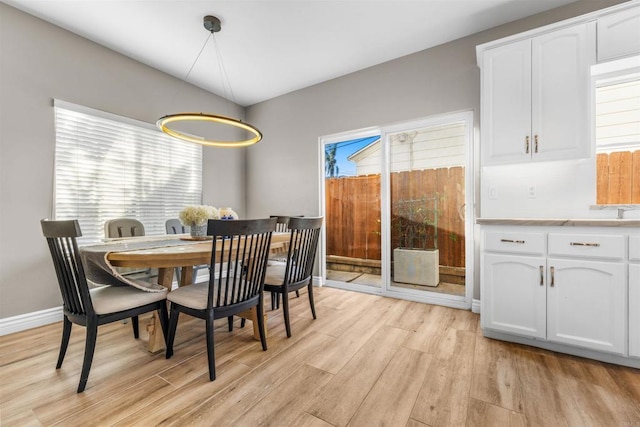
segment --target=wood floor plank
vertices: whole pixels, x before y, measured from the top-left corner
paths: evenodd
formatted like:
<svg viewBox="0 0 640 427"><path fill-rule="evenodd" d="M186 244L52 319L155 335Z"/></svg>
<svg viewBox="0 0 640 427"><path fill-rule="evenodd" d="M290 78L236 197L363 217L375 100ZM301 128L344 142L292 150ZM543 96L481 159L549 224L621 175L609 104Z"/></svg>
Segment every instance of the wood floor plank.
<svg viewBox="0 0 640 427"><path fill-rule="evenodd" d="M478 400L518 412L524 412L524 386L518 373L515 360L511 355L514 345L510 343L478 337L475 348L470 396Z"/></svg>
<svg viewBox="0 0 640 427"><path fill-rule="evenodd" d="M383 299L382 298L375 301L373 305L356 320L354 324L348 326L347 331L336 338L333 346L322 350L310 358L308 364L335 374L343 368L349 361L383 325L386 319L398 311L399 306L393 300Z"/></svg>
<svg viewBox="0 0 640 427"><path fill-rule="evenodd" d="M513 427L525 427L528 425L524 414L497 406L486 402L471 398L469 402L466 425L468 427L481 427L490 426Z"/></svg>
<svg viewBox="0 0 640 427"><path fill-rule="evenodd" d="M411 410L425 378L426 372L423 368L431 363L433 356L401 346L396 353L373 387L360 407L348 424L350 426L369 426L376 425L401 426L406 424L410 417Z"/></svg>
<svg viewBox="0 0 640 427"><path fill-rule="evenodd" d="M111 425L120 420L150 405L154 404L160 398L174 393L176 388L157 376L154 376L136 385L120 391L128 397L123 401L120 396L116 395L110 397L71 415L67 418L60 421L54 425L74 427L73 426L83 427L90 425Z"/></svg>
<svg viewBox="0 0 640 427"><path fill-rule="evenodd" d="M465 332L454 329L447 329L444 337L440 342L429 367L426 373L426 378L410 417L429 425L437 426L442 425L464 425L466 419L468 401L472 372L473 355L475 346L476 334L471 332Z"/></svg>
<svg viewBox="0 0 640 427"><path fill-rule="evenodd" d="M141 339L133 340L130 324L115 323L101 327L89 382L84 393L76 394L84 350L85 328L74 328L63 368L55 369L61 330L61 323L0 337L0 422L1 426L68 425L74 418L91 425L143 426L170 425L218 425L220 420L276 413L266 406L278 406L303 397L310 399L285 416L289 425L323 427L345 424L344 420L377 425L384 422L413 427L449 425L521 425L523 418L527 426L640 426L640 374L637 370L485 338L474 313L322 287L314 289L318 319L311 320L306 295L293 299L293 337L285 338L282 310L268 311L269 349L264 353L248 327L241 330L236 319L234 332L228 333L226 318L216 322L217 380L209 381L205 350L204 321L181 315L174 356L166 360L163 354L149 354L146 348L146 333L141 326ZM304 365L321 353L319 366ZM331 405L348 415L331 416ZM315 378L308 384L301 384L304 375ZM313 391L300 393L300 387L311 387ZM424 378L415 393L415 380ZM330 370L341 365L332 379ZM331 377L327 384L311 386Z"/></svg>
<svg viewBox="0 0 640 427"><path fill-rule="evenodd" d="M335 376L328 384L317 390L317 396L305 409L311 414L335 426L343 426L347 424L365 398L404 340L409 332L401 329L384 326L379 329L371 338Z"/></svg>
<svg viewBox="0 0 640 427"><path fill-rule="evenodd" d="M307 413L302 412L292 421L291 426L302 427L333 427L332 425L326 422Z"/></svg>
<svg viewBox="0 0 640 427"><path fill-rule="evenodd" d="M215 397L220 391L225 389L249 373L253 369L240 363L230 360L216 366L217 376L216 381L210 381L208 372L177 389L172 394L164 396L148 406L114 424L114 427L171 425L191 412L193 408Z"/></svg>
<svg viewBox="0 0 640 427"><path fill-rule="evenodd" d="M293 426L296 419L303 413L303 409L321 387L331 380L333 375L325 371L303 364L281 383L271 389L268 395L255 405L251 407L243 414L234 420L228 420L222 425L237 426Z"/></svg>
<svg viewBox="0 0 640 427"><path fill-rule="evenodd" d="M227 420L233 420L240 416L252 406L256 404L268 394L270 390L286 379L297 367L302 365L311 355L328 346L334 339L328 336L313 332L304 336L296 345L289 348L282 353L283 357L259 366L244 377L218 394L215 399L208 400L193 409L190 413L179 419L171 425L221 425Z"/></svg>

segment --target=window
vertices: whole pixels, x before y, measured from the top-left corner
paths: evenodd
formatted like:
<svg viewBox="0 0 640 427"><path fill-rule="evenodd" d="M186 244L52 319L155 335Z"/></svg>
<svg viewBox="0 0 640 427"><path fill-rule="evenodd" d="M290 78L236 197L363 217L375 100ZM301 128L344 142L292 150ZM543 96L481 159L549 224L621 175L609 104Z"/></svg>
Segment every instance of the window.
<svg viewBox="0 0 640 427"><path fill-rule="evenodd" d="M54 218L59 219L78 219L84 236L77 241L83 244L99 242L104 236L104 224L106 220L121 217L136 218L144 224L146 235L165 235L165 220L176 217L185 205L202 203L202 146L180 141L167 136L155 129L152 125L61 101L56 100L54 105L56 134L54 200Z"/></svg>
<svg viewBox="0 0 640 427"><path fill-rule="evenodd" d="M614 61L596 66L594 75L595 91L595 127L597 182L597 205L616 204L640 204L640 66L631 64L640 64L640 58ZM598 67L603 68L606 72L598 73Z"/></svg>

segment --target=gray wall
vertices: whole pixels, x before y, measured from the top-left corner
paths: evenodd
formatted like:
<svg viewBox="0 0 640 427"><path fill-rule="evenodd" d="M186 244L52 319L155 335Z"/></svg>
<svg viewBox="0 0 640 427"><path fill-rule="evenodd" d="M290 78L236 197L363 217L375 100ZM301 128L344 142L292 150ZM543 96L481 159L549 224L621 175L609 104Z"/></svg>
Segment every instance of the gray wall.
<svg viewBox="0 0 640 427"><path fill-rule="evenodd" d="M49 255L38 224L40 219L51 216L52 205L54 138L52 99L56 98L152 123L165 113L182 110L210 111L242 118L243 109L223 99L198 89L8 6L0 2L0 319L54 307L61 304ZM318 136L453 111L474 109L478 124L479 92L479 72L475 60L475 45L619 3L615 0L595 1L583 0L574 4L415 54L255 105L246 110L247 121L259 127L265 136L264 142L244 150L205 149L203 202L219 206L233 206L241 216L258 217L274 213L317 214L319 210ZM176 101L170 100L179 88Z"/></svg>
<svg viewBox="0 0 640 427"><path fill-rule="evenodd" d="M476 63L476 45L607 7L622 2L613 0L601 1L583 0L560 8L505 25L304 89L249 107L247 111L247 120L261 129L265 136L263 142L247 151L247 187L248 215L257 217L274 213L315 215L319 214L319 156L318 137L326 135L456 111L473 110L476 130L479 122L480 88L480 73ZM479 280L475 280L474 298L479 298Z"/></svg>
<svg viewBox="0 0 640 427"><path fill-rule="evenodd" d="M48 23L0 3L0 319L58 306L61 302L49 253L39 225L40 218L51 217L55 138L52 99L56 98L152 123L165 114L181 110L194 111L213 111L221 114L243 118L244 109L230 102L139 63ZM203 199L205 203L217 206L232 206L243 216L245 211L245 150L204 149Z"/></svg>

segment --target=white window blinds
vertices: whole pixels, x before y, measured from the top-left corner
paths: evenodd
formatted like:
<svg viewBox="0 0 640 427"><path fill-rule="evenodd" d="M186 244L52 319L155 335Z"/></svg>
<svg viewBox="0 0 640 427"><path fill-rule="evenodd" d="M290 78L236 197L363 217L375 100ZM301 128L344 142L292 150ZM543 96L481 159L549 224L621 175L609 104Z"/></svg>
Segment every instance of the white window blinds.
<svg viewBox="0 0 640 427"><path fill-rule="evenodd" d="M177 218L179 211L188 204L201 204L202 184L202 147L166 136L151 125L103 112L56 100L54 105L56 134L54 213L55 219L78 219L84 236L78 242L84 244L98 242L104 237L104 224L106 220L122 217L135 218L143 223L146 235L165 235L165 221L170 218Z"/></svg>

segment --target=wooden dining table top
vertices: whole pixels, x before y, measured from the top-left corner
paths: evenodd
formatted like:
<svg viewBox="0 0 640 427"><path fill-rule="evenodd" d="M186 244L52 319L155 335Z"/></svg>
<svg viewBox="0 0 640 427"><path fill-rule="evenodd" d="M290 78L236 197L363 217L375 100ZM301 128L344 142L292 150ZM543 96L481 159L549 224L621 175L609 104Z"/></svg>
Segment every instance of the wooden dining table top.
<svg viewBox="0 0 640 427"><path fill-rule="evenodd" d="M211 261L212 240L196 241L183 240L181 245L179 241L169 246L154 246L153 241L149 241L149 248L136 249L130 250L121 250L108 252L106 256L110 264L117 267L136 267L159 268L168 268L206 264ZM273 249L289 242L290 237L290 233L278 233L274 232L271 239L271 248ZM175 239L188 239L184 235Z"/></svg>

